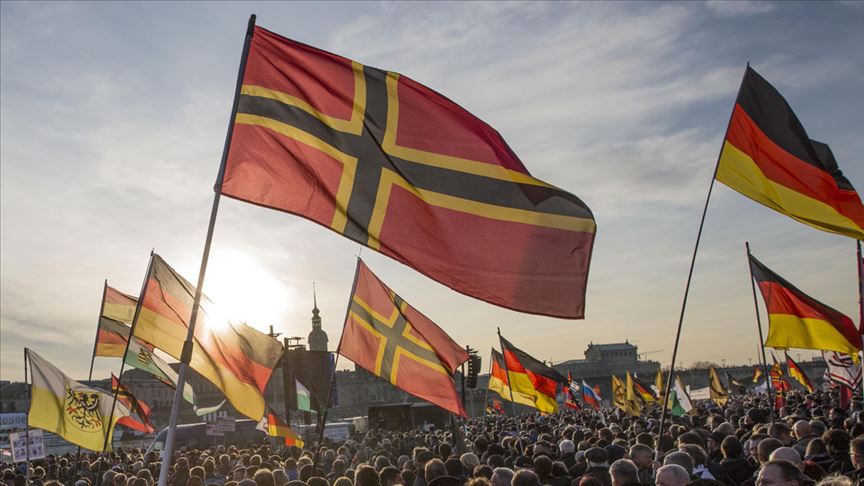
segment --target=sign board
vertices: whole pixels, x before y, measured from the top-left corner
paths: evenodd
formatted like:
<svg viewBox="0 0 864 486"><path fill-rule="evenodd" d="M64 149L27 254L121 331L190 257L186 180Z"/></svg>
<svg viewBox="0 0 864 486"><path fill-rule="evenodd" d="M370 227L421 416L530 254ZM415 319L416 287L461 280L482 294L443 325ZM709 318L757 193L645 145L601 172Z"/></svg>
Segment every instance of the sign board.
<svg viewBox="0 0 864 486"><path fill-rule="evenodd" d="M217 430L217 424L215 423L207 423L206 431L206 435L208 436L219 437L224 436L224 433Z"/></svg>
<svg viewBox="0 0 864 486"><path fill-rule="evenodd" d="M27 413L0 413L0 431L23 430L27 428Z"/></svg>
<svg viewBox="0 0 864 486"><path fill-rule="evenodd" d="M37 429L29 430L29 456L28 449L27 433L21 432L10 433L9 436L12 452L13 462L23 462L29 460L43 459L45 455L42 430Z"/></svg>
<svg viewBox="0 0 864 486"><path fill-rule="evenodd" d="M218 417L215 423L216 430L223 433L226 432L235 432L235 419L230 417Z"/></svg>

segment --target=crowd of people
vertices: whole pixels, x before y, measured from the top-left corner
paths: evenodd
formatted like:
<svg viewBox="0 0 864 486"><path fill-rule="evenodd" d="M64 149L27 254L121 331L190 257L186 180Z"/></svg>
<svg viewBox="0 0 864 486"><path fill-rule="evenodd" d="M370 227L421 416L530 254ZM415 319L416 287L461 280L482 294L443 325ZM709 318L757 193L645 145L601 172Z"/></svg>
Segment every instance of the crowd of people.
<svg viewBox="0 0 864 486"><path fill-rule="evenodd" d="M864 418L860 399L841 410L835 393L818 391L812 394L788 393L786 405L776 412L767 396L753 394L730 398L722 407L710 401L698 402L691 413L680 417L668 415L663 436L658 439L660 409L655 405L640 416L629 416L619 410L564 410L552 415L524 414L516 416L493 414L464 421L460 426L429 430L371 431L356 434L340 444L329 441L303 450L272 445L270 440L257 444L218 445L204 449L180 448L174 455L169 482L171 486L601 486L761 485L864 485ZM101 457L97 454L50 456L31 465L29 484L40 486L153 486L161 465L158 453L118 449ZM27 486L29 482L20 468L4 465L0 485Z"/></svg>

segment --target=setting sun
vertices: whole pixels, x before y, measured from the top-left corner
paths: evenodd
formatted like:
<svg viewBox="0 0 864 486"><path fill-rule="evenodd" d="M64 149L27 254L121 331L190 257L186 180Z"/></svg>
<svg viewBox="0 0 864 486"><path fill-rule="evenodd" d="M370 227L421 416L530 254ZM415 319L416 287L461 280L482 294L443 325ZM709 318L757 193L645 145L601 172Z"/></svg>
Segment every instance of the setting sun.
<svg viewBox="0 0 864 486"><path fill-rule="evenodd" d="M223 326L227 321L244 322L260 330L267 330L271 323L278 328L283 324L291 307L292 300L286 285L262 266L255 257L234 249L214 253L210 260L204 287L205 292L215 305L208 309L210 324L216 326Z"/></svg>

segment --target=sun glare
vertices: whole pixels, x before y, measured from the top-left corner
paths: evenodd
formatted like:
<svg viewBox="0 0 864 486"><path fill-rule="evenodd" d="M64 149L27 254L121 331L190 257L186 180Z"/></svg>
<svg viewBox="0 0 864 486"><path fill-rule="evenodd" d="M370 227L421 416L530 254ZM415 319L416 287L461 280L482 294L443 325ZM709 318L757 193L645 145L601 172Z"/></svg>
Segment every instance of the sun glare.
<svg viewBox="0 0 864 486"><path fill-rule="evenodd" d="M204 287L204 291L215 305L208 312L208 321L217 328L226 326L227 322L244 322L257 329L266 331L271 323L277 327L284 322L289 311L289 299L287 287L260 264L258 260L247 254L236 250L226 250L213 255L209 263Z"/></svg>

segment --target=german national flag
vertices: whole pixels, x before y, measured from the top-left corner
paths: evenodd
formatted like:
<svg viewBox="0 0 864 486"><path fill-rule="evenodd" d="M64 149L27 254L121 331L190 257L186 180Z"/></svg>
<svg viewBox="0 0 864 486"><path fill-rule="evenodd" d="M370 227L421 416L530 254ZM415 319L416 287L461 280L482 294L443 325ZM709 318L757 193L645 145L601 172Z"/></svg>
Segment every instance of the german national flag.
<svg viewBox="0 0 864 486"><path fill-rule="evenodd" d="M717 180L751 199L815 228L859 239L864 239L864 207L859 196L851 184L843 175L828 145L810 139L796 116L780 93L748 65L733 112L717 171Z"/></svg>
<svg viewBox="0 0 864 486"><path fill-rule="evenodd" d="M282 353L282 345L271 337L246 325L222 321L208 314L208 308L214 307L208 298L202 294L194 335L194 344L189 366L215 385L239 413L258 421L265 412L263 393L274 368ZM145 287L141 298L141 309L133 328L134 335L155 346L176 359L180 359L187 332L196 291L195 287L178 274L158 255L153 254Z"/></svg>
<svg viewBox="0 0 864 486"><path fill-rule="evenodd" d="M492 348L492 366L488 389L498 393L503 399L532 407L534 407L534 397L533 386L530 393L526 393L516 390L511 390L506 372L506 366L502 354Z"/></svg>
<svg viewBox="0 0 864 486"><path fill-rule="evenodd" d="M586 285L596 226L590 209L578 197L533 177L496 130L444 96L403 75L370 67L283 37L257 26L253 28L220 194L258 205L299 215L407 265L454 290L497 305L524 312L574 319L584 317Z"/></svg>
<svg viewBox="0 0 864 486"><path fill-rule="evenodd" d="M432 321L404 301L371 272L362 261L358 258L354 284L354 289L338 349L339 353L375 375L384 379L403 391L457 414L467 416L456 391L453 375L456 369L469 358L466 350L456 342Z"/></svg>
<svg viewBox="0 0 864 486"><path fill-rule="evenodd" d="M646 403L657 401L657 397L648 385L647 385L634 376L632 377L634 390L639 396L642 401Z"/></svg>
<svg viewBox="0 0 864 486"><path fill-rule="evenodd" d="M557 384L567 382L565 377L555 370L517 348L504 338L499 336L508 377L513 390L522 392L526 394L533 394L534 407L542 413L554 413L557 409Z"/></svg>
<svg viewBox="0 0 864 486"><path fill-rule="evenodd" d="M855 356L861 348L861 339L851 319L832 308L810 297L758 261L753 255L749 255L751 271L763 296L769 317L769 330L765 345L777 349L797 348L835 351Z"/></svg>
<svg viewBox="0 0 864 486"><path fill-rule="evenodd" d="M105 283L104 295L95 348L93 355L103 357L120 357L124 355L137 303L137 299L121 292L111 287Z"/></svg>
<svg viewBox="0 0 864 486"><path fill-rule="evenodd" d="M802 368L786 353L786 360L788 375L793 378L806 388L808 392L812 393L815 389L812 383Z"/></svg>

